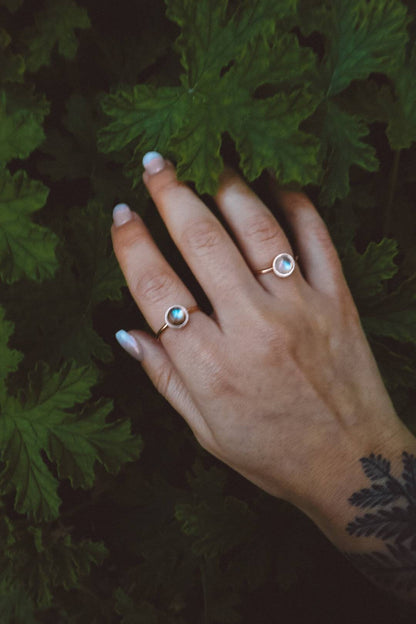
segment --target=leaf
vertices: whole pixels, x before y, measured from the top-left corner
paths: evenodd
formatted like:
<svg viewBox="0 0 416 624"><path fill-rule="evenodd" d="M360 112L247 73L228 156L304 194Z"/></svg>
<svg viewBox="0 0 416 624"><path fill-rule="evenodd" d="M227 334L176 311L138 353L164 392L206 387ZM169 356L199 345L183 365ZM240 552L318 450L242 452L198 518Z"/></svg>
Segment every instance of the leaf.
<svg viewBox="0 0 416 624"><path fill-rule="evenodd" d="M277 20L294 14L298 0L263 0L254 4L247 2L228 19L226 13L228 1L222 0L214 3L208 0L195 3L190 0L165 0L167 5L166 16L181 27L181 34L176 41L174 48L181 56L181 62L186 74L181 77L181 82L185 87L193 89L200 79L218 77L220 70L241 53L248 42L259 35L263 37L274 34Z"/></svg>
<svg viewBox="0 0 416 624"><path fill-rule="evenodd" d="M336 104L329 101L326 105L325 110L318 111L318 118L322 129L316 128L321 137L321 158L327 160L326 169L326 174L324 179L320 196L320 201L326 205L332 205L337 198L342 199L347 196L350 190L350 184L349 180L350 168L354 165L369 171L377 171L379 164L374 147L368 143L365 143L362 139L368 136L368 129L366 125L359 117L351 115L345 112Z"/></svg>
<svg viewBox="0 0 416 624"><path fill-rule="evenodd" d="M33 95L34 86L12 84L0 90L0 171L7 162L14 158L22 159L28 157L32 151L41 144L45 137L42 125L45 116L49 113L50 105L44 96Z"/></svg>
<svg viewBox="0 0 416 624"><path fill-rule="evenodd" d="M91 25L86 9L80 7L72 0L48 0L45 10L35 13L35 25L25 30L22 38L28 49L26 56L26 61L28 72L35 72L42 66L51 64L51 57L56 45L59 52L65 59L73 59L77 53L78 45L78 40L75 34L75 29L89 29Z"/></svg>
<svg viewBox="0 0 416 624"><path fill-rule="evenodd" d="M8 49L11 42L11 36L2 28L0 28L0 83L13 82L23 82L25 69L26 68L23 56L19 54L18 55L14 54Z"/></svg>
<svg viewBox="0 0 416 624"><path fill-rule="evenodd" d="M4 579L0 584L0 617L2 624L12 624L15 622L21 622L25 624L39 624L39 620L35 619L34 605L31 599L19 584L11 585Z"/></svg>
<svg viewBox="0 0 416 624"><path fill-rule="evenodd" d="M29 525L15 529L2 550L2 568L9 577L17 579L26 592L27 596L35 602L38 608L53 607L54 595L63 589L69 592L82 586L94 566L100 566L110 552L102 542L95 542L89 539L82 539L74 541L67 528L54 525L38 527Z"/></svg>
<svg viewBox="0 0 416 624"><path fill-rule="evenodd" d="M19 350L11 349L7 346L9 339L13 332L14 325L11 321L6 321L4 308L0 305L0 407L5 400L6 396L6 390L5 381L9 373L17 370L18 365L24 356Z"/></svg>
<svg viewBox="0 0 416 624"><path fill-rule="evenodd" d="M58 463L58 472L61 476L70 478L75 487L89 487L93 484L92 467L97 459L111 472L117 472L122 462L138 456L141 447L140 442L131 440L127 424L117 423L105 424L104 420L109 411L109 403L100 405L86 416L84 421L63 411L90 398L91 388L97 381L97 371L91 367L77 367L72 363L65 364L57 373L52 373L46 364L40 363L30 375L28 389L19 391L18 399L10 397L6 402L0 423L0 440L5 466L1 476L2 489L12 486L16 489L15 508L20 513L26 513L29 517L39 521L55 519L58 515L60 501L57 491L58 482L51 474L41 456L41 451L46 451L50 460Z"/></svg>
<svg viewBox="0 0 416 624"><path fill-rule="evenodd" d="M58 263L54 253L58 238L53 232L31 221L29 217L30 213L36 212L44 206L49 190L39 181L30 180L25 171L18 171L13 176L6 170L0 172L0 277L7 283L12 283L25 275L30 278L39 281L52 277L57 269Z"/></svg>
<svg viewBox="0 0 416 624"><path fill-rule="evenodd" d="M353 3L349 0L333 0L332 5L333 9L332 18L325 33L328 37L330 43L325 62L327 75L330 77L327 92L327 96L333 96L345 89L354 80L362 80L375 72L393 74L402 62L402 51L408 42L407 26L410 20L404 5L396 0L357 0Z"/></svg>
<svg viewBox="0 0 416 624"><path fill-rule="evenodd" d="M96 403L90 411L81 413L80 417L68 417L59 422L57 426L51 425L49 432L48 457L57 464L58 473L60 478L69 478L72 488L92 488L94 481L94 465L97 460L103 465L109 473L116 474L125 462L136 460L142 449L142 444L140 438L132 439L129 422L120 420L106 424L106 418L113 408L113 402L103 400Z"/></svg>
<svg viewBox="0 0 416 624"><path fill-rule="evenodd" d="M387 129L387 135L392 149L397 150L410 148L413 142L416 141L416 83L415 79L416 69L416 44L414 44L408 61L399 66L392 77L395 89L396 99L386 100L389 123Z"/></svg>
<svg viewBox="0 0 416 624"><path fill-rule="evenodd" d="M403 281L397 289L385 297L378 301L376 306L366 309L361 318L363 327L369 335L383 336L395 339L400 342L416 344L416 276L414 275Z"/></svg>
<svg viewBox="0 0 416 624"><path fill-rule="evenodd" d="M55 279L40 283L36 289L32 289L28 283L22 280L13 286L13 291L8 293L8 309L20 328L17 338L18 347L35 354L38 359L49 360L51 352L57 359L74 360L80 365L90 364L94 357L109 363L113 358L113 350L107 336L103 338L93 321L97 306L103 302L120 300L126 287L125 279L113 252L110 234L111 210L95 200L81 208L74 208L67 211L65 218L57 218L53 225L66 247L60 251L61 264L55 275ZM31 309L30 323L27 319L27 309ZM26 306L20 305L23 298Z"/></svg>
<svg viewBox="0 0 416 624"><path fill-rule="evenodd" d="M194 180L197 192L214 194L224 165L220 153L222 133L229 132L241 153L243 171L249 182L259 175L268 166L275 170L281 182L298 181L305 183L318 180L316 139L299 130L299 124L314 111L317 103L310 95L292 87L285 93L283 88L272 98L254 99L255 90L263 84L276 85L290 78L300 82L303 75L315 67L314 56L309 52L301 51L293 36L276 37L274 16L281 17L292 13L295 4L263 0L250 9L246 7L225 22L226 1L218 5L207 0L197 3L181 2L169 2L168 16L181 24L182 32L175 45L186 71L181 75L181 87L156 87L152 85L137 85L129 90L125 88L102 98L102 110L115 120L98 132L98 148L104 152L122 149L131 144L135 151L126 171L136 186L141 179L141 157L145 150L156 149L165 155L176 154L178 178ZM300 65L285 76L285 70L296 58ZM253 63L253 52L259 63Z"/></svg>
<svg viewBox="0 0 416 624"><path fill-rule="evenodd" d="M413 365L414 358L409 357L401 353L386 346L379 339L371 338L371 347L384 382L389 392L401 387L416 388L416 371Z"/></svg>
<svg viewBox="0 0 416 624"><path fill-rule="evenodd" d="M108 157L97 152L97 131L101 123L99 118L102 114L98 105L98 97L92 98L86 97L78 93L73 93L66 102L66 112L62 118L62 126L52 126L48 131L45 140L39 149L45 157L37 159L37 169L43 176L47 176L54 181L82 179L87 179L91 187L91 195L97 203L101 202L105 206L114 205L121 198L128 203L135 204L137 200L137 193L131 194L130 185L122 174L121 164L115 167L115 162Z"/></svg>
<svg viewBox="0 0 416 624"><path fill-rule="evenodd" d="M344 273L355 300L367 299L383 290L383 281L390 279L397 273L399 267L393 262L398 253L398 245L396 240L387 238L382 238L378 244L371 240L363 254L358 253L352 243L345 250L341 259Z"/></svg>

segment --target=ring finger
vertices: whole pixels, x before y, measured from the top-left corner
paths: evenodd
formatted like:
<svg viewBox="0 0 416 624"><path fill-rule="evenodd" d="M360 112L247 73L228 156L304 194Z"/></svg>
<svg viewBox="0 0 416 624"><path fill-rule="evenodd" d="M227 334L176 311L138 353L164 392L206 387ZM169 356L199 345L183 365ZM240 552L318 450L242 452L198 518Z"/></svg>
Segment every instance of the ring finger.
<svg viewBox="0 0 416 624"><path fill-rule="evenodd" d="M214 198L221 212L230 226L235 236L241 251L245 257L248 264L257 275L264 288L274 294L282 292L282 284L276 282L276 275L271 271L263 275L258 273L259 270L270 268L275 257L282 253L287 253L294 257L294 253L285 233L272 213L234 170L226 166L220 178L220 187ZM285 295L287 295L287 289L299 284L303 279L298 267L296 266L285 286Z"/></svg>
<svg viewBox="0 0 416 624"><path fill-rule="evenodd" d="M114 222L111 229L114 250L132 296L136 302L148 323L155 333L165 325L165 313L170 306L182 306L188 309L196 306L196 302L193 296L180 279L164 257L153 240L146 226L138 214L132 211L124 204L120 204L114 209L113 216ZM169 329L163 333L164 345L168 351L174 351L175 356L183 348L194 350L198 350L201 341L213 340L213 332L219 331L216 323L201 311L195 311L189 321L190 325L197 327L197 331L192 331L192 340L185 340L189 333L185 327L180 341L175 340L176 329Z"/></svg>

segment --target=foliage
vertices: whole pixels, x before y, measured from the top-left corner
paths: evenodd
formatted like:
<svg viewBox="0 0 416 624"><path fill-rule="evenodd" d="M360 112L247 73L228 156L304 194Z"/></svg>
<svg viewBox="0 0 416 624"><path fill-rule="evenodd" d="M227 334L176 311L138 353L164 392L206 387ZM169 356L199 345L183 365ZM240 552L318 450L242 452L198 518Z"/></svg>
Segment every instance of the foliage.
<svg viewBox="0 0 416 624"><path fill-rule="evenodd" d="M157 242L179 272L187 273L153 208L141 180L141 158L146 151L157 149L176 163L179 176L201 195L214 193L225 161L238 169L277 215L278 208L268 194L267 175L272 172L283 186L306 188L328 225L378 365L400 418L416 433L413 409L416 387L416 213L414 206L416 178L416 12L412 0L161 0L112 3L108 0L0 0L0 487L1 491L0 618L2 622L162 624L256 622L308 620L315 609L320 621L337 621L340 603L329 609L334 563L320 554L334 550L298 510L263 493L203 451L175 412L154 391L142 370L115 345L114 332L121 328L147 328L128 292L111 248L110 231L112 205L126 200L144 217ZM389 468L380 456L362 464L373 487L357 492L353 505L397 504L399 493L388 477ZM344 606L352 621L367 601L374 621L378 607L367 598L355 606L349 592ZM408 487L415 469L407 456L401 488ZM401 561L400 543L390 548L390 556ZM389 611L382 603L378 619Z"/></svg>

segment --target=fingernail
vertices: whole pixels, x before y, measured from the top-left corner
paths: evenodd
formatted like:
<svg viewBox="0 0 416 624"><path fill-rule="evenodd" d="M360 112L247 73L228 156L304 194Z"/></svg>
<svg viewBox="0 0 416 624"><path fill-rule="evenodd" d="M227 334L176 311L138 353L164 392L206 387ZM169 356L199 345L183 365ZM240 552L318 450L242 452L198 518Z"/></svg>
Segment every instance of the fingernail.
<svg viewBox="0 0 416 624"><path fill-rule="evenodd" d="M115 206L113 210L113 222L117 227L122 225L126 223L132 219L132 213L128 205L124 203L120 203Z"/></svg>
<svg viewBox="0 0 416 624"><path fill-rule="evenodd" d="M134 358L139 361L142 361L143 357L143 352L141 347L137 340L131 335L124 330L119 330L115 335L116 338L121 347Z"/></svg>
<svg viewBox="0 0 416 624"><path fill-rule="evenodd" d="M146 153L143 158L142 164L145 169L149 174L149 175L153 175L163 170L165 166L165 161L162 155L156 151L152 151Z"/></svg>

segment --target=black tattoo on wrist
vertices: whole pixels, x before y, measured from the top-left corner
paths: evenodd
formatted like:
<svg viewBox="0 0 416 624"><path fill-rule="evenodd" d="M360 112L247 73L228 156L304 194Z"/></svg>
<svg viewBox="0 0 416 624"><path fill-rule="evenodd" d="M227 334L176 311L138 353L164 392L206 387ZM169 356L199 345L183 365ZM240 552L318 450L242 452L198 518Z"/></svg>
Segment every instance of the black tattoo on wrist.
<svg viewBox="0 0 416 624"><path fill-rule="evenodd" d="M379 586L395 591L408 592L416 588L416 457L403 451L402 455L403 469L401 477L397 478L390 474L390 462L380 455L371 454L360 459L364 472L369 479L374 482L372 486L355 492L348 500L355 507L377 509L372 513L366 513L356 518L346 526L346 532L357 537L377 537L384 541L386 548L382 551L374 551L366 553L343 553L362 573Z"/></svg>

